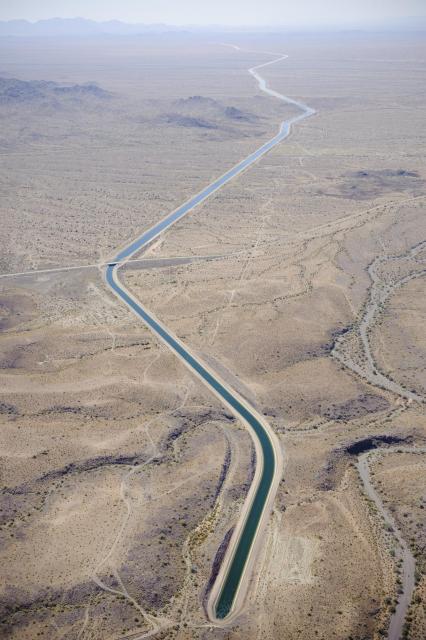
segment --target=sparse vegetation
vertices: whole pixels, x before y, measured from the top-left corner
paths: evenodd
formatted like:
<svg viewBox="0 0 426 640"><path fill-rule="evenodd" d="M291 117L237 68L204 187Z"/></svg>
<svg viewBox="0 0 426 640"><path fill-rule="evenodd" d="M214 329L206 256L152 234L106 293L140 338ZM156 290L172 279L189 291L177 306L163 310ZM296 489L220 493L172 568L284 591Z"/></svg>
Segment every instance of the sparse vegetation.
<svg viewBox="0 0 426 640"><path fill-rule="evenodd" d="M297 127L287 141L152 244L139 261L128 264L122 278L137 297L272 422L285 452L284 478L260 553L245 613L228 631L205 629L206 588L217 570L253 478L256 460L247 431L107 291L97 267L0 279L2 490L0 494L2 565L8 568L2 628L11 640L58 635L83 638L134 637L156 630L156 637L218 638L230 633L234 639L385 638L402 581L395 531L382 520L373 502L363 495L354 462L361 446L398 444L398 450L378 458L373 479L417 558L416 586L404 633L409 640L423 638L424 570L424 465L421 457L405 453L404 446L424 447L424 404L410 396L423 394L424 247L418 243L425 237L424 160L419 144L422 85L418 61L425 45L415 36L407 43L359 36L322 40L241 35L241 52L185 38L163 42L148 38L99 41L73 66L66 40L52 61L43 47L23 52L19 68L2 61L1 95L3 184L1 273L106 262L116 250L265 141L295 109L258 94L246 69L267 57L244 49L289 50L289 59L264 71L270 85L291 95L302 96L319 111L313 120ZM376 308L362 341L360 328L374 300ZM342 361L331 355L336 344Z"/></svg>

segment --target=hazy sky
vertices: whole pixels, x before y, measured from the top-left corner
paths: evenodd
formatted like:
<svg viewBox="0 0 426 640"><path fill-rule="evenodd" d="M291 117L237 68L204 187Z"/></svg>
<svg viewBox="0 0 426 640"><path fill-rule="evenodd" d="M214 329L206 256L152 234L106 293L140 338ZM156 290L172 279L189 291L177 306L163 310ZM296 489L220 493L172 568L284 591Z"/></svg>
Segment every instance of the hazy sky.
<svg viewBox="0 0 426 640"><path fill-rule="evenodd" d="M205 24L250 25L254 24L271 25L323 25L385 22L409 16L426 16L426 0L75 0L0 0L0 19L5 20L18 18L34 21L40 19L55 17L74 17L79 16L99 20L117 19L122 21L151 23L162 22L172 24Z"/></svg>

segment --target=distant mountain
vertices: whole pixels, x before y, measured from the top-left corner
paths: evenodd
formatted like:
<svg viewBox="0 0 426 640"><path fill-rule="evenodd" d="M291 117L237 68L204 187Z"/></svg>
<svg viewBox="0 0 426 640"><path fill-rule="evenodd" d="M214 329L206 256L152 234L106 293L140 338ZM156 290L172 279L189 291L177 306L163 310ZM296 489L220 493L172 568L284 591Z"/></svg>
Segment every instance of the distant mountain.
<svg viewBox="0 0 426 640"><path fill-rule="evenodd" d="M39 102L52 105L58 104L62 101L70 99L73 101L80 100L87 98L94 98L100 100L111 97L110 93L104 90L93 83L87 84L62 85L51 81L25 81L13 78L0 78L0 105L14 105L18 103Z"/></svg>
<svg viewBox="0 0 426 640"><path fill-rule="evenodd" d="M363 24L319 26L312 25L271 25L232 26L220 25L192 25L178 26L163 24L132 24L114 20L99 22L83 18L55 18L33 22L22 20L0 21L0 36L20 36L28 37L41 36L45 37L66 36L123 35L151 34L173 32L299 32L299 33L316 31L333 32L345 30L370 31L426 31L426 16L412 17L408 16L397 20L384 18L381 24Z"/></svg>
<svg viewBox="0 0 426 640"><path fill-rule="evenodd" d="M230 121L247 122L254 122L258 120L258 116L252 113L243 111L234 106L226 106L213 98L197 95L186 98L176 100L175 105L183 115L192 116L202 116L212 118L210 119L224 118Z"/></svg>
<svg viewBox="0 0 426 640"><path fill-rule="evenodd" d="M25 20L0 21L0 36L77 36L107 34L118 35L126 35L143 33L164 32L170 30L180 30L176 27L172 27L162 24L154 24L150 25L138 24L129 24L115 20L103 22L98 22L82 18L65 19L59 18L55 18L36 22L29 22Z"/></svg>

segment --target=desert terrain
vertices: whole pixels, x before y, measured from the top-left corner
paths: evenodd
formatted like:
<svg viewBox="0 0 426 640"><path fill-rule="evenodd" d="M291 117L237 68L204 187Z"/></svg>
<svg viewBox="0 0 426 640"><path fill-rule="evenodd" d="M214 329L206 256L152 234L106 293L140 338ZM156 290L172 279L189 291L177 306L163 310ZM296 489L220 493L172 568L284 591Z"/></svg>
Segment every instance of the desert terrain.
<svg viewBox="0 0 426 640"><path fill-rule="evenodd" d="M404 638L421 640L426 632L425 541L426 476L425 377L426 176L424 159L425 46L421 36L399 34L303 35L181 34L73 41L3 39L0 43L0 124L2 241L0 282L1 476L1 635L13 639L103 640L120 638L366 640L391 637L389 629L400 628ZM270 87L311 106L317 113L294 127L290 136L235 180L227 184L120 270L123 283L139 300L266 419L278 437L285 463L272 514L259 548L243 609L231 624L215 625L207 616L207 601L254 475L257 460L248 431L107 288L103 268L118 250L273 136L281 122L297 114L297 108L262 94L247 69L286 52L288 59L261 70ZM402 561L404 544L416 568L411 590Z"/></svg>

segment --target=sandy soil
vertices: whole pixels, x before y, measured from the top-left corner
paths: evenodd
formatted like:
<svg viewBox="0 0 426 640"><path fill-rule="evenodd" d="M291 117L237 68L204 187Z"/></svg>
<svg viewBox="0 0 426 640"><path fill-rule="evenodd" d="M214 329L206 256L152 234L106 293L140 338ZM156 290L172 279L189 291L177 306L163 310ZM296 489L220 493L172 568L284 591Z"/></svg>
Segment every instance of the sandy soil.
<svg viewBox="0 0 426 640"><path fill-rule="evenodd" d="M228 628L211 628L204 613L207 594L249 486L255 462L249 436L108 292L97 268L0 279L1 341L2 565L9 568L2 590L2 633L11 638L103 639L108 638L289 638L357 639L385 637L398 587L397 565L384 523L367 500L354 465L359 447L386 449L385 435L406 446L424 446L423 276L402 280L424 268L424 253L411 254L425 235L425 172L421 141L424 45L415 37L279 38L232 37L243 48L290 53L290 59L264 73L279 91L302 99L319 111L284 143L150 247L151 269L132 263L123 275L129 289L266 416L280 437L285 457L284 475L242 616ZM2 73L29 81L43 79L74 84L95 81L112 95L63 103L0 105L11 125L1 131L4 217L2 273L69 265L96 264L267 138L289 111L258 93L246 69L260 61L259 56L189 39L165 43L122 41L107 49L104 43L62 44L53 64L49 44L2 42ZM422 461L413 454L389 452L380 457L375 477L405 534L423 554ZM408 637L418 640L424 635L424 579L420 576L407 628ZM377 301L370 265L376 265L380 303L367 326L369 303ZM374 377L375 371L419 397L411 398ZM175 262L175 256L205 256L195 261Z"/></svg>

